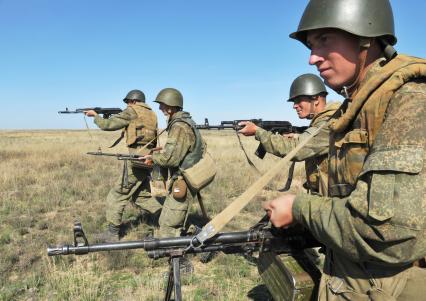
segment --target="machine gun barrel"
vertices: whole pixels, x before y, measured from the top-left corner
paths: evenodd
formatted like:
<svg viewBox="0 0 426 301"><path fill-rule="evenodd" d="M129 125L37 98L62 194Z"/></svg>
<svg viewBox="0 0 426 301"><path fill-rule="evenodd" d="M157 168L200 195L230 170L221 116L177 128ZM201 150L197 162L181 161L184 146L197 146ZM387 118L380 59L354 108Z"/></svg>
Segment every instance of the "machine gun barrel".
<svg viewBox="0 0 426 301"><path fill-rule="evenodd" d="M49 246L47 250L49 256L66 255L73 254L80 255L93 252L137 249L143 249L147 251L160 250L168 250L172 248L180 248L187 249L195 239L195 236L186 236L182 237L156 238L150 238L138 241L119 242L109 243L103 243L90 245L86 243L74 245L53 246ZM254 242L258 242L261 238L270 239L273 237L271 233L267 231L263 232L243 231L241 232L235 232L219 233L207 241L206 242L206 246L211 246L223 244L234 244ZM188 253L193 253L208 252L202 247L195 247L192 249L188 249Z"/></svg>

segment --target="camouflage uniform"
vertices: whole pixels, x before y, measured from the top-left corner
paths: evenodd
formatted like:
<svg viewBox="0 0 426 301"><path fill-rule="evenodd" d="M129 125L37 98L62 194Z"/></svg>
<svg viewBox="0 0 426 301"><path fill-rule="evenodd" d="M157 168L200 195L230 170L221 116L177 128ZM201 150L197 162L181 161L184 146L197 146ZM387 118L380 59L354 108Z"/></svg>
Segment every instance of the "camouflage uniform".
<svg viewBox="0 0 426 301"><path fill-rule="evenodd" d="M331 123L331 134L329 174L329 191L331 196L326 198L313 195L298 195L293 205L293 219L307 227L316 238L328 247L327 262L321 282L319 300L422 300L426 294L426 270L412 264L426 255L426 221L425 217L426 205L425 193L426 175L425 163L426 125L425 121L426 111L426 60L399 55L386 64L381 58L371 65L359 87L343 105L342 116Z"/></svg>
<svg viewBox="0 0 426 301"><path fill-rule="evenodd" d="M297 153L293 160L298 162L305 161L306 177L307 181L306 186L310 192L325 195L327 191L327 159L329 144L329 129L325 126L310 142ZM339 103L328 103L325 108L312 119L309 128L303 133L296 138L288 138L281 135L272 133L259 128L256 131L255 137L262 145L266 151L280 157L284 156L297 146L298 143L307 137L319 127L323 125L334 113L340 105Z"/></svg>
<svg viewBox="0 0 426 301"><path fill-rule="evenodd" d="M169 180L168 193L163 206L159 220L160 229L159 230L159 236L163 237L170 236L177 236L182 229L186 219L190 201L194 196L192 192L188 189L185 196L178 199L173 196L172 188L175 181L183 179L180 173L180 168L184 168L184 166L190 157L195 157L199 160L203 154L196 147L198 143L202 143L200 134L190 116L188 112L178 111L170 118L168 125L168 136L164 147L164 151L160 153L154 153L152 158L155 165L169 169Z"/></svg>
<svg viewBox="0 0 426 301"><path fill-rule="evenodd" d="M107 119L96 116L94 121L100 129L107 131L113 131L123 129L122 137L126 134L126 142L130 153L136 153L141 155L149 153L149 149L155 147L156 142L154 141L147 147L141 150L146 144L156 136L157 128L157 119L155 114L147 104L140 102L129 104L124 111ZM125 206L130 202L138 206L141 211L153 214L161 209L161 205L155 198L151 198L151 191L149 178L150 174L149 170L138 167L137 163L132 163L128 171L128 183L127 187L122 187L122 177L119 178L114 186L107 195L106 217L108 222L113 225L118 226L122 223L122 216Z"/></svg>

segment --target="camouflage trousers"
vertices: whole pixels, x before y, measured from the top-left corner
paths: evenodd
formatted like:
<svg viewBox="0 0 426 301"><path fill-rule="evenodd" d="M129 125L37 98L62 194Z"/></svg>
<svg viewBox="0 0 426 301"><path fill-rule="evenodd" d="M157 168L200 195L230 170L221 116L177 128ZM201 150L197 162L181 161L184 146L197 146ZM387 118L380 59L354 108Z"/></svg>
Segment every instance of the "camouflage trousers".
<svg viewBox="0 0 426 301"><path fill-rule="evenodd" d="M172 237L179 236L181 231L184 229L185 225L188 215L190 204L194 196L188 188L185 197L179 199L174 197L172 191L171 193L171 188L173 184L173 180L169 185L168 193L165 199L159 219L159 228L157 236L160 237Z"/></svg>
<svg viewBox="0 0 426 301"><path fill-rule="evenodd" d="M106 201L107 205L106 212L106 218L108 222L114 225L120 225L122 222L122 217L125 206L129 204L132 204L139 208L142 212L146 212L150 214L153 214L160 210L162 206L158 199L151 197L151 193L149 171L142 169L133 167L129 167L128 172L128 184L126 187L122 187L122 177L119 178L112 189L110 190Z"/></svg>
<svg viewBox="0 0 426 301"><path fill-rule="evenodd" d="M364 301L386 301L425 300L426 292L426 269L414 266L398 267L386 267L375 264L371 264L367 263L363 264L356 263L329 250L327 254L324 270L319 289L318 300L337 301L345 300Z"/></svg>

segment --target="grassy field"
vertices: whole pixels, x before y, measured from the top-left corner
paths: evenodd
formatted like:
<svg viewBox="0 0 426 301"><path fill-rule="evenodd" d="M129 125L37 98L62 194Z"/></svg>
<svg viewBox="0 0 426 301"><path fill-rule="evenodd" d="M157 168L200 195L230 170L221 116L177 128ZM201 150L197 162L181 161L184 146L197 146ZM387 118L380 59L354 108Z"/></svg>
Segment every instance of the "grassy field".
<svg viewBox="0 0 426 301"><path fill-rule="evenodd" d="M0 300L162 300L166 280L165 275L168 269L167 260L150 260L142 250L101 253L94 253L84 256L65 256L49 258L46 252L47 245L73 243L72 228L74 220L81 220L90 243L105 228L105 198L110 188L121 174L121 162L112 158L101 158L84 155L88 151L96 151L100 146L104 151L120 134L100 131L65 131L0 131ZM271 300L255 268L241 256L220 254L207 264L202 264L197 257L190 257L195 269L194 273L182 277L184 300ZM203 135L208 144L210 153L217 162L218 171L215 181L203 191L205 205L211 217L217 214L259 177L246 162L235 135L232 131L202 131ZM257 222L264 215L260 202L278 195L277 189L284 185L287 169L281 174L263 191L227 226L226 230L243 230ZM242 141L249 155L263 174L278 160L268 154L263 161L252 155L257 145L255 139L243 137ZM149 230L147 226L140 224L132 227L123 240L142 239ZM125 215L130 224L136 224L138 212L133 206L127 206ZM299 190L304 167L298 163L292 190ZM190 221L199 220L201 215L197 204L192 204ZM125 152L126 148L119 146L113 152ZM157 194L165 193L156 189Z"/></svg>

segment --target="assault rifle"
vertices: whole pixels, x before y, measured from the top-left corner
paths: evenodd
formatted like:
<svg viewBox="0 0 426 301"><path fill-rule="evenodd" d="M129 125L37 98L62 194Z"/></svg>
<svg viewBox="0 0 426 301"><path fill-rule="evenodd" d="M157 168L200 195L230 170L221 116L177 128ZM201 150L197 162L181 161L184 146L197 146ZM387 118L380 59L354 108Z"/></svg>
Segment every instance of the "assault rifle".
<svg viewBox="0 0 426 301"><path fill-rule="evenodd" d="M140 162L140 158L144 156L141 155L133 154L110 153L106 153L101 151L103 150L99 150L95 152L87 152L88 155L101 156L115 157L119 160L123 160L138 161L138 164L143 164L141 160ZM152 166L147 164L145 164L147 168L148 169L152 169ZM160 150L163 148L155 148L151 150L153 151Z"/></svg>
<svg viewBox="0 0 426 301"><path fill-rule="evenodd" d="M272 131L272 132L281 134L298 133L302 133L308 128L305 126L293 126L290 122L286 121L268 121L260 119L244 119L228 121L223 121L218 125L210 125L208 118L205 118L204 124L197 124L195 128L202 129L208 129L206 130L215 129L221 130L224 129L232 129L237 131L242 129L244 127L239 125L240 122L245 121L249 121L255 124L259 127L268 131Z"/></svg>
<svg viewBox="0 0 426 301"><path fill-rule="evenodd" d="M74 225L74 245L49 246L47 252L49 256L67 255L71 254L82 255L94 252L109 251L119 251L133 249L144 249L149 257L153 259L168 257L170 266L164 301L171 300L172 290L176 301L182 301L180 274L180 259L187 254L194 254L220 251L226 254L244 254L247 258L257 251L267 254L285 254L297 256L301 254L303 249L309 247L318 245L311 237L298 229L286 229L283 233L279 233L277 229L268 227L266 217L255 226L246 231L220 233L202 243L197 240L196 235L164 238L147 238L137 241L125 241L110 243L89 244L81 224L77 221ZM313 281L308 274L298 275L292 271L284 274L287 279L287 283L280 283L279 285L285 287L288 292L288 300L295 300L294 298L299 292L302 284L305 291L310 288L311 295L313 288ZM263 273L271 276L274 271L270 271L268 263L264 262L259 268L263 278Z"/></svg>
<svg viewBox="0 0 426 301"><path fill-rule="evenodd" d="M309 127L305 126L294 126L288 121L265 121L261 119L245 119L229 121L221 121L220 125L210 125L207 117L204 124L197 124L195 128L202 129L207 129L205 130L216 129L220 130L227 129L232 129L236 131L240 130L245 126L240 126L239 123L243 121L249 121L255 124L259 127L265 130L280 134L280 135L293 133L298 134L302 133ZM260 143L254 154L261 159L265 158L266 152L262 145ZM252 166L258 171L253 162L249 158L245 151L240 139L238 135L237 135L241 147L245 155L248 162Z"/></svg>
<svg viewBox="0 0 426 301"><path fill-rule="evenodd" d="M120 113L121 111L122 113L122 109L118 108L110 108L94 107L91 107L87 108L79 108L73 111L67 108L63 111L58 111L59 114L69 114L84 113L84 111L92 110L96 112L98 114L102 114L105 119L109 118L111 115Z"/></svg>
<svg viewBox="0 0 426 301"><path fill-rule="evenodd" d="M152 170L153 168L152 164L147 164L140 160L140 158L144 156L140 155L134 154L108 153L104 153L99 147L98 151L94 152L87 152L88 155L101 156L115 157L119 160L123 160L124 164L123 165L122 179L121 186L122 189L128 187L128 169L127 162L128 160L133 161L135 161L135 166L139 167L143 169ZM150 153L161 150L163 148L161 147L155 147L157 148L150 149Z"/></svg>

